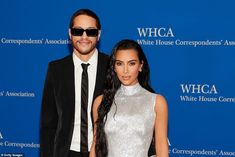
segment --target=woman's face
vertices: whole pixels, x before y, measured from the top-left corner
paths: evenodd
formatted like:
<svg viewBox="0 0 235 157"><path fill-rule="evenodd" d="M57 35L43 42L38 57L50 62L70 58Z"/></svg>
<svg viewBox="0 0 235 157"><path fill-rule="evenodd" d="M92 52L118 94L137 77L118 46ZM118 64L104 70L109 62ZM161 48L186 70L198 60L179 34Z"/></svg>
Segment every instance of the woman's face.
<svg viewBox="0 0 235 157"><path fill-rule="evenodd" d="M127 86L136 84L138 81L138 75L141 70L142 66L142 64L139 59L137 53L134 49L128 49L126 50L118 50L116 54L116 59L114 69L116 73L118 78L121 82L123 85Z"/></svg>

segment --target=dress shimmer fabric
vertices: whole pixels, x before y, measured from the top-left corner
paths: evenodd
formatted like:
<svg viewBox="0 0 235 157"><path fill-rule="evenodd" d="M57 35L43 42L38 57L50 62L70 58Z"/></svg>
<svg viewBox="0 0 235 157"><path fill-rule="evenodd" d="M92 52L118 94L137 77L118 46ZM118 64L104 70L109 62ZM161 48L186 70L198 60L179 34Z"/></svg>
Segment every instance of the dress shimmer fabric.
<svg viewBox="0 0 235 157"><path fill-rule="evenodd" d="M108 145L108 157L147 157L149 147L150 147L151 142L154 128L155 116L154 106L155 107L156 94L152 93L148 91L143 88L138 83L132 86L125 86L121 85L117 92L115 96L115 103L113 103L111 108L108 114L106 123L105 124L105 131L107 139Z"/></svg>

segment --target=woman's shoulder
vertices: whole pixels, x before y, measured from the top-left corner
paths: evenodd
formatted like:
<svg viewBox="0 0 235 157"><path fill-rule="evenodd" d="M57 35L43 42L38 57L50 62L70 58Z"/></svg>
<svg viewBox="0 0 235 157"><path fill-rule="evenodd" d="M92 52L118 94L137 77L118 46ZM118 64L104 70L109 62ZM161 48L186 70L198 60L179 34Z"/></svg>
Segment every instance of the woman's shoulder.
<svg viewBox="0 0 235 157"><path fill-rule="evenodd" d="M98 96L97 96L94 101L94 102L97 101L98 101L98 102L102 100L103 96L103 94L102 94Z"/></svg>
<svg viewBox="0 0 235 157"><path fill-rule="evenodd" d="M166 101L166 98L161 94L155 94L156 98L156 100L162 102L162 101Z"/></svg>
<svg viewBox="0 0 235 157"><path fill-rule="evenodd" d="M103 95L100 95L96 97L93 104L93 109L97 110L97 109L101 103L103 98Z"/></svg>
<svg viewBox="0 0 235 157"><path fill-rule="evenodd" d="M160 110L164 108L167 108L167 103L166 99L163 95L159 94L156 94L155 99L155 109L157 110L161 109Z"/></svg>

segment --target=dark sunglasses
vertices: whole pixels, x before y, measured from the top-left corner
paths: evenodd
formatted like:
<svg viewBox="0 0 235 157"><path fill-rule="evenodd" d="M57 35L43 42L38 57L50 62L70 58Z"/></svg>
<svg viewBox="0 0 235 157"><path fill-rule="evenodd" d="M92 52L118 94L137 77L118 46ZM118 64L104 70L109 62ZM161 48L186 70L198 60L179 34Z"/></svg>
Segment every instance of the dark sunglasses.
<svg viewBox="0 0 235 157"><path fill-rule="evenodd" d="M82 36L85 31L87 33L85 34L89 37L97 37L98 35L99 30L97 29L89 29L75 28L71 28L71 34L74 36Z"/></svg>

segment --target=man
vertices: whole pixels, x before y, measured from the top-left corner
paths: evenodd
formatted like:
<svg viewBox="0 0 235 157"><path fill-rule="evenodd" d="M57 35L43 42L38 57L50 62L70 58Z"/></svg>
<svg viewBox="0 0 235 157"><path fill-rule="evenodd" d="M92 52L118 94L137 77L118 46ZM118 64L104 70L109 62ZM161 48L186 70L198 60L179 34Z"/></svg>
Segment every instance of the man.
<svg viewBox="0 0 235 157"><path fill-rule="evenodd" d="M101 94L103 89L108 56L98 51L96 47L98 40L99 42L101 31L101 25L98 16L90 10L86 9L82 9L75 12L72 17L70 23L69 34L73 48L73 53L65 58L49 63L47 74L45 82L42 102L40 139L41 147L41 157L88 157L93 137L91 112L93 99L97 96Z"/></svg>

